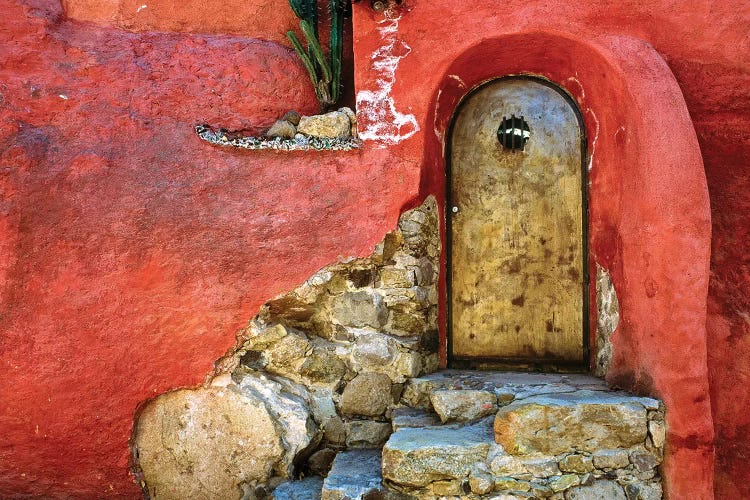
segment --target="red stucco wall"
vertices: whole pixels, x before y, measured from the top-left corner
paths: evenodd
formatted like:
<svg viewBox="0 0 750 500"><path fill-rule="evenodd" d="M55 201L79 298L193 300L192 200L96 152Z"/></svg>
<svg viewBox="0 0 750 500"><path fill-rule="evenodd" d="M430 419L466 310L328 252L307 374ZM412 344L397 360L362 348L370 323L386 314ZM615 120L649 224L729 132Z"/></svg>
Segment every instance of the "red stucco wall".
<svg viewBox="0 0 750 500"><path fill-rule="evenodd" d="M750 8L746 2L610 2L562 0L508 4L500 16L491 3L412 0L398 27L398 37L382 36L362 3L356 7L358 86L378 90L371 57L385 37L399 63L391 89L394 107L384 106L387 125L377 131L397 144L353 153L244 153L217 149L197 140L190 126L199 121L240 129L265 125L291 107L310 112L316 108L306 75L288 49L247 37L276 40L289 18L284 0L268 1L267 22L255 23L236 13L237 5L211 0L202 11L190 3L155 1L135 16L131 2L70 2L69 15L96 25L68 20L55 0L0 0L0 163L3 216L0 220L0 328L0 497L139 497L127 471L127 440L137 404L172 387L198 384L233 342L233 335L266 299L297 284L322 266L342 257L367 254L405 206L415 201L425 189L425 144L431 125L427 120L436 91L454 59L489 34L542 30L595 39L609 33L645 39L665 58L682 91L697 132L710 190L713 237L708 349L711 400L717 437L716 498L750 497L744 457L750 452L750 392L739 389L750 383L748 308L747 216L750 202L748 63ZM707 444L697 438L672 443L696 465ZM706 470L695 475L696 498L705 497ZM704 432L705 411L681 425ZM692 383L673 392L679 398L706 391ZM153 33L151 29L201 33L230 33L236 36ZM657 366L655 359L619 361ZM699 352L691 369L704 363ZM699 334L685 332L690 343Z"/></svg>

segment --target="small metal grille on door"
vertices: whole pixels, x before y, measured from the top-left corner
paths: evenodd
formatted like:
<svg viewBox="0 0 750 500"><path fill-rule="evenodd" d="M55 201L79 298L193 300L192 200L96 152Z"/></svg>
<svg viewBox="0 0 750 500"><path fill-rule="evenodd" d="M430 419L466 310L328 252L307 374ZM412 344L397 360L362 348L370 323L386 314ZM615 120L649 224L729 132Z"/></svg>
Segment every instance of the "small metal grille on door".
<svg viewBox="0 0 750 500"><path fill-rule="evenodd" d="M518 150L523 151L530 137L530 129L528 124L522 116L518 117L511 115L510 119L504 116L502 121L499 126L497 133L498 140L504 148L514 151Z"/></svg>

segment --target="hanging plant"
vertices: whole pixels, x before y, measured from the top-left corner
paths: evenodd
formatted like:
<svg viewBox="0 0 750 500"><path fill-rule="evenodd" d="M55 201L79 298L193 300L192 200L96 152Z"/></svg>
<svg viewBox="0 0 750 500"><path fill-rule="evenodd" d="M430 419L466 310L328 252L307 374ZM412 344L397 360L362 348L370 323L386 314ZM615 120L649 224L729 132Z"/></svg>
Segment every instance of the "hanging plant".
<svg viewBox="0 0 750 500"><path fill-rule="evenodd" d="M328 7L331 20L328 56L324 53L319 41L318 29L317 0L288 0L295 15L300 19L300 29L308 47L305 48L296 33L290 29L286 34L294 49L301 59L309 75L322 111L326 110L334 105L338 101L341 90L341 74L343 50L343 37L344 17L350 8L350 0L329 0Z"/></svg>

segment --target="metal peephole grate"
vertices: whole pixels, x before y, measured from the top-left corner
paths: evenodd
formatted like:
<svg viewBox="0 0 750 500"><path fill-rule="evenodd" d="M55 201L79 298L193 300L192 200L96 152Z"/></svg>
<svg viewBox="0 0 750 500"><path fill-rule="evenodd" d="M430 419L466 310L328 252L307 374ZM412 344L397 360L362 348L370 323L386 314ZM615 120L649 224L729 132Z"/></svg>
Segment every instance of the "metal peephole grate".
<svg viewBox="0 0 750 500"><path fill-rule="evenodd" d="M497 131L498 140L503 147L514 151L519 150L523 151L530 137L530 129L528 124L521 115L519 118L512 114L510 118L504 116Z"/></svg>

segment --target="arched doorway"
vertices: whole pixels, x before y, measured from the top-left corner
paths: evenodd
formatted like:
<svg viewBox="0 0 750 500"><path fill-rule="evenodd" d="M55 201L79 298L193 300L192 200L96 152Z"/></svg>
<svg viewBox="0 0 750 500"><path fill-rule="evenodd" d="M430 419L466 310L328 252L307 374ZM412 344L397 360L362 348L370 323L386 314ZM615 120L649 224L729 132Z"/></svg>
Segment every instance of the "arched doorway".
<svg viewBox="0 0 750 500"><path fill-rule="evenodd" d="M528 76L510 76L486 82L468 94L455 111L448 141L447 170L448 306L449 352L451 366L491 367L506 366L553 369L586 369L588 361L588 304L585 136L583 124L575 102L565 92L545 79Z"/></svg>

